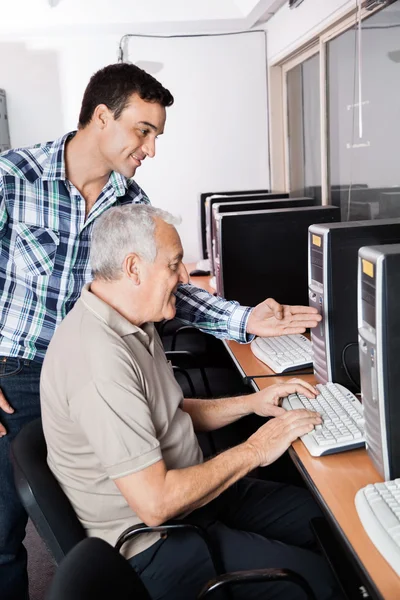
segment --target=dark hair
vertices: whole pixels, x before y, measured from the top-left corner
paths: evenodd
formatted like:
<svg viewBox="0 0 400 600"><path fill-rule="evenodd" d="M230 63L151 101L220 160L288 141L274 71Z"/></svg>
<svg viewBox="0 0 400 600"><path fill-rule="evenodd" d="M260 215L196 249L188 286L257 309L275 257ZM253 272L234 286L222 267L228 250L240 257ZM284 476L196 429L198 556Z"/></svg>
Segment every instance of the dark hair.
<svg viewBox="0 0 400 600"><path fill-rule="evenodd" d="M165 107L172 106L174 99L170 92L165 88L152 76L135 65L126 63L118 63L109 65L98 71L92 76L84 93L79 118L78 128L84 128L90 121L96 107L100 104L104 104L113 112L115 120L119 118L122 112L127 105L130 97L133 93L137 93L142 100L158 103Z"/></svg>

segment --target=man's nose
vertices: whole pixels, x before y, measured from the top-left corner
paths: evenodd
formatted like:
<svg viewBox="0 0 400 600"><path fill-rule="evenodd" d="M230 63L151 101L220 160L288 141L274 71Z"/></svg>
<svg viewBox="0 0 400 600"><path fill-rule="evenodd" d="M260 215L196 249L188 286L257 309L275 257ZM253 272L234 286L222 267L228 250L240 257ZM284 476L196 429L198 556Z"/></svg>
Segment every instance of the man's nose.
<svg viewBox="0 0 400 600"><path fill-rule="evenodd" d="M146 140L145 144L142 147L143 151L148 157L153 158L155 155L155 140L154 138L152 139Z"/></svg>
<svg viewBox="0 0 400 600"><path fill-rule="evenodd" d="M179 282L183 284L188 284L189 282L189 278L188 273L184 264L182 263L180 268L179 275Z"/></svg>

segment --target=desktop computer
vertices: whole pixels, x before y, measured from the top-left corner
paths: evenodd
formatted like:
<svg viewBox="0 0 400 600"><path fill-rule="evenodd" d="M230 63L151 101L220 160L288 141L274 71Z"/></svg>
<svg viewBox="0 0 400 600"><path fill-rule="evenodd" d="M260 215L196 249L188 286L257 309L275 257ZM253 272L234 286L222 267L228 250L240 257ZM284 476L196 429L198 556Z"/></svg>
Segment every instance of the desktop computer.
<svg viewBox="0 0 400 600"><path fill-rule="evenodd" d="M400 356L400 244L362 247L359 252L358 279L358 323L360 366L362 399L364 410L366 444L368 452L378 471L385 480L400 478L400 443L399 439L400 417L400 404L399 400L400 378L399 360Z"/></svg>
<svg viewBox="0 0 400 600"><path fill-rule="evenodd" d="M268 193L271 191L267 189L260 189L256 190L229 191L200 193L200 215L201 237L202 246L203 258L208 258L207 253L206 226L205 203L208 197L216 194L225 196L246 195L255 195Z"/></svg>
<svg viewBox="0 0 400 600"><path fill-rule="evenodd" d="M205 230L206 236L207 256L212 262L212 209L214 204L217 203L221 204L226 202L230 202L233 198L238 201L243 202L266 199L274 200L287 198L290 196L286 193L282 193L278 192L276 193L246 194L238 194L234 196L230 195L228 196L220 194L215 194L208 197L205 202Z"/></svg>
<svg viewBox="0 0 400 600"><path fill-rule="evenodd" d="M400 242L400 218L375 221L366 221L312 225L309 230L309 305L317 308L324 318L311 333L311 337L314 360L314 373L319 382L324 383L331 381L344 385L352 391L358 391L359 359L357 344L357 265L359 248L366 245Z"/></svg>
<svg viewBox="0 0 400 600"><path fill-rule="evenodd" d="M207 239L209 250L211 273L215 276L215 259L217 242L216 237L216 215L229 212L242 212L268 210L279 208L287 208L307 206L314 206L316 203L314 198L303 197L299 198L273 198L275 194L270 194L268 199L263 199L251 200L247 197L243 200L236 200L242 196L234 196L234 201L222 202L216 202L211 205L211 222L209 226L209 230Z"/></svg>
<svg viewBox="0 0 400 600"><path fill-rule="evenodd" d="M307 284L307 243L308 227L314 223L332 222L340 219L340 211L337 207L327 206L292 208L218 214L216 221L218 244L218 253L216 264L216 280L218 294L230 300L237 300L243 305L253 306L271 296L283 304L304 305L308 303Z"/></svg>

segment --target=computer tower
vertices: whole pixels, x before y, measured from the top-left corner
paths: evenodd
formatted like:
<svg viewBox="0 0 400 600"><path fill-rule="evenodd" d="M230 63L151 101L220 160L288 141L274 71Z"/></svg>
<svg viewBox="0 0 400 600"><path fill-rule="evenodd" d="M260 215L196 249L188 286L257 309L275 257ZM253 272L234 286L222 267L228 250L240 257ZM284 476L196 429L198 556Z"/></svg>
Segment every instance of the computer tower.
<svg viewBox="0 0 400 600"><path fill-rule="evenodd" d="M386 219L388 220L348 222L311 226L309 232L309 305L317 308L324 317L319 325L311 331L311 338L314 356L314 371L317 379L322 383L329 381L342 384L352 391L358 391L357 386L359 379L359 357L357 343L357 275L358 251L361 246L400 242L400 219ZM346 372L347 367L350 377Z"/></svg>
<svg viewBox="0 0 400 600"><path fill-rule="evenodd" d="M238 194L234 196L233 195L225 196L227 195L218 194L212 195L207 198L205 202L205 222L206 234L207 256L212 263L213 256L212 253L212 209L214 204L217 203L221 204L226 202L230 202L232 198L243 203L248 201L261 200L270 200L285 199L289 197L289 194L277 192L278 193L263 193L251 195L252 194Z"/></svg>
<svg viewBox="0 0 400 600"><path fill-rule="evenodd" d="M278 302L295 305L300 304L304 305L308 303L307 284L307 250L308 228L312 223L331 222L340 219L340 210L336 207L328 206L306 207L232 213L223 213L217 216L217 230L219 254L219 260L216 266L217 292L229 300L237 300L243 305L253 306L269 297L275 298Z"/></svg>
<svg viewBox="0 0 400 600"><path fill-rule="evenodd" d="M205 203L207 198L212 195L217 194L227 196L232 196L240 194L244 194L249 195L269 193L271 191L267 189L260 189L256 190L251 190L216 192L208 192L200 194L200 216L201 238L202 246L203 258L208 258L207 251L206 228Z"/></svg>
<svg viewBox="0 0 400 600"><path fill-rule="evenodd" d="M400 404L399 400L400 380L399 358L400 354L400 244L360 248L359 254L358 277L358 323L362 401L364 409L366 444L367 450L378 471L385 480L389 480L400 477Z"/></svg>
<svg viewBox="0 0 400 600"><path fill-rule="evenodd" d="M10 138L8 120L6 102L6 97L5 90L0 89L0 153L10 149Z"/></svg>
<svg viewBox="0 0 400 600"><path fill-rule="evenodd" d="M210 246L209 257L211 253L210 265L212 274L215 275L215 258L217 254L216 221L216 215L229 212L242 212L266 210L307 206L314 206L316 203L315 198L304 197L298 198L287 198L271 199L274 195L272 193L268 199L261 199L253 200L247 199L238 201L239 196L234 196L235 201L223 202L216 202L211 205L211 216L210 233L208 234Z"/></svg>

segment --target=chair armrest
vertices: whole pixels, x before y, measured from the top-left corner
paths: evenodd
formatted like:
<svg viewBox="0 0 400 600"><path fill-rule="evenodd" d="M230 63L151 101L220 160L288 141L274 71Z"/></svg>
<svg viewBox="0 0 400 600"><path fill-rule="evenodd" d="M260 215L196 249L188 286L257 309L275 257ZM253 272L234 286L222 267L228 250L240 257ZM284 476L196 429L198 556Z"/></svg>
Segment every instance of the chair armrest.
<svg viewBox="0 0 400 600"><path fill-rule="evenodd" d="M174 333L172 339L171 346L171 350L174 351L176 346L177 336L183 333L195 333L200 336L204 336L208 335L201 331L197 328L191 325L186 325L178 328Z"/></svg>
<svg viewBox="0 0 400 600"><path fill-rule="evenodd" d="M128 541L144 533L150 533L157 532L165 536L170 532L179 531L189 531L198 535L203 539L211 558L217 576L222 574L224 572L224 568L219 558L214 551L210 540L206 532L201 528L191 524L183 523L179 522L170 522L160 526L148 526L142 523L128 528L120 534L116 542L115 549L119 552L124 544Z"/></svg>
<svg viewBox="0 0 400 600"><path fill-rule="evenodd" d="M219 576L215 580L209 581L197 597L197 600L201 600L212 595L213 592L229 585L263 582L284 581L293 583L301 587L307 596L308 600L317 600L308 582L299 574L289 569L283 569L270 568L266 569L261 569L241 571L224 574Z"/></svg>

